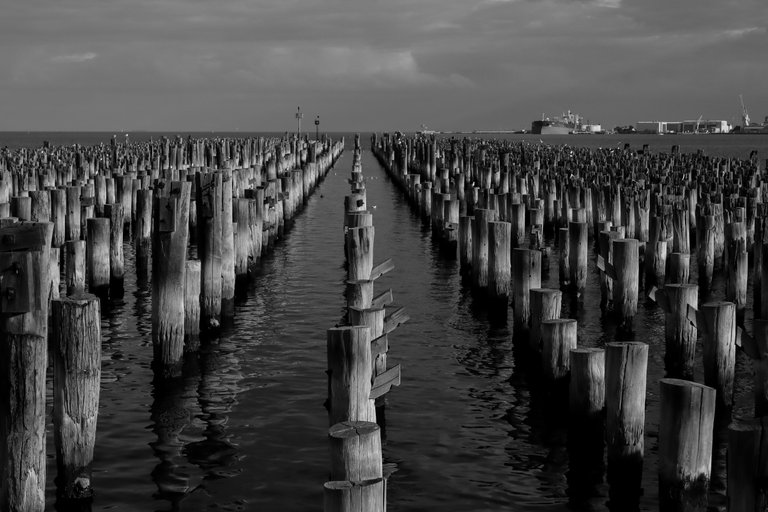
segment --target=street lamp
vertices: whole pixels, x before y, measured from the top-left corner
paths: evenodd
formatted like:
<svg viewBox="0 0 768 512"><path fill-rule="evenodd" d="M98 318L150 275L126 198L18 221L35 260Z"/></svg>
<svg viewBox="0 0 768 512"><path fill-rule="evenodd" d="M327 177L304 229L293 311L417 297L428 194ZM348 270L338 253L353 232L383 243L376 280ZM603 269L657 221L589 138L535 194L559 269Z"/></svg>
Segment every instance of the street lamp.
<svg viewBox="0 0 768 512"><path fill-rule="evenodd" d="M303 118L303 114L301 113L300 106L299 106L295 115L295 117L297 121L297 139L299 139L301 135L301 119Z"/></svg>
<svg viewBox="0 0 768 512"><path fill-rule="evenodd" d="M318 114L314 122L316 129L316 139L314 140L318 141L319 139L319 131L320 117Z"/></svg>

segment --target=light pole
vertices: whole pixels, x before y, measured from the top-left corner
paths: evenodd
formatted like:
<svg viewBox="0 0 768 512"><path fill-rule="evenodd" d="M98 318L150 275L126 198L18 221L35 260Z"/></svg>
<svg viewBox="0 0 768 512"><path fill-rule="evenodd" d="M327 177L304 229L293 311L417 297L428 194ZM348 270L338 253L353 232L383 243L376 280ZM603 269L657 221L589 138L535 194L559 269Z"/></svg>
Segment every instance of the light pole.
<svg viewBox="0 0 768 512"><path fill-rule="evenodd" d="M301 120L303 116L302 112L301 114L300 106L299 106L295 115L295 117L297 121L297 139L300 139L301 133Z"/></svg>
<svg viewBox="0 0 768 512"><path fill-rule="evenodd" d="M316 129L316 141L319 141L319 131L320 117L318 114L314 122Z"/></svg>

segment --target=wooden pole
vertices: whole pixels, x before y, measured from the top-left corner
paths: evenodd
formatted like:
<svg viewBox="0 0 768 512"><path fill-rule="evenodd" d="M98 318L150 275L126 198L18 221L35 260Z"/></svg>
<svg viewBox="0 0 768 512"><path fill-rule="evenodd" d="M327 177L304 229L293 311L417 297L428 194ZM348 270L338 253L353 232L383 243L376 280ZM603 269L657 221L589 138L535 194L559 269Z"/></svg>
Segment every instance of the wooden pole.
<svg viewBox="0 0 768 512"><path fill-rule="evenodd" d="M346 326L327 329L327 358L329 386L329 420L330 425L346 421L363 421L376 422L376 414L374 401L370 399L372 376L371 340L369 328L365 326Z"/></svg>
<svg viewBox="0 0 768 512"><path fill-rule="evenodd" d="M637 313L637 307L639 291L639 245L637 239L617 239L612 242L612 263L615 280L613 286L613 306L620 319L620 327L631 331L634 318Z"/></svg>
<svg viewBox="0 0 768 512"><path fill-rule="evenodd" d="M233 212L232 181L232 171L226 168L222 173L221 202L221 225L222 229L221 240L221 315L227 318L232 318L234 314L235 280L235 258Z"/></svg>
<svg viewBox="0 0 768 512"><path fill-rule="evenodd" d="M199 260L187 260L185 264L184 307L184 352L189 353L197 351L199 347L200 339L200 305L201 297L200 293L201 283L201 264Z"/></svg>
<svg viewBox="0 0 768 512"><path fill-rule="evenodd" d="M541 288L541 252L535 250L515 248L512 253L512 269L513 277L512 281L513 299L514 331L516 336L521 336L522 340L529 335L531 311L530 304L530 289Z"/></svg>
<svg viewBox="0 0 768 512"><path fill-rule="evenodd" d="M358 482L348 481L329 481L324 484L324 512L386 512L386 487L384 479L373 479Z"/></svg>
<svg viewBox="0 0 768 512"><path fill-rule="evenodd" d="M473 247L472 240L472 225L473 217L467 216L463 216L459 218L459 249L460 271L463 276L471 275Z"/></svg>
<svg viewBox="0 0 768 512"><path fill-rule="evenodd" d="M506 311L511 290L511 257L510 252L511 224L507 222L490 222L488 225L489 243L488 248L489 256L488 260L489 272L489 295L492 300L500 305L503 305L504 311Z"/></svg>
<svg viewBox="0 0 768 512"><path fill-rule="evenodd" d="M532 288L530 291L530 309L531 315L530 324L529 347L536 352L541 351L541 321L559 318L561 313L562 296L562 292L556 289Z"/></svg>
<svg viewBox="0 0 768 512"><path fill-rule="evenodd" d="M86 258L88 281L89 292L101 298L108 297L109 292L110 272L110 219L104 218L93 218L87 220L87 235L86 239L87 243Z"/></svg>
<svg viewBox="0 0 768 512"><path fill-rule="evenodd" d="M605 404L605 350L598 348L573 348L570 353L570 370L569 407L570 421L582 426L599 427L602 432L603 415Z"/></svg>
<svg viewBox="0 0 768 512"><path fill-rule="evenodd" d="M0 228L0 267L3 271L0 317L0 483L0 510L18 512L42 512L45 508L46 467L45 445L46 417L46 372L47 362L49 257L53 228L51 223L29 223L16 224Z"/></svg>
<svg viewBox="0 0 768 512"><path fill-rule="evenodd" d="M135 250L136 266L145 269L149 268L149 258L151 243L152 213L152 191L148 189L141 189L137 191L136 212L136 221L134 245Z"/></svg>
<svg viewBox="0 0 768 512"><path fill-rule="evenodd" d="M732 512L749 512L764 511L768 506L768 471L765 465L766 457L768 457L768 432L766 432L766 418L735 421L728 426L727 472L727 511Z"/></svg>
<svg viewBox="0 0 768 512"><path fill-rule="evenodd" d="M86 273L86 241L78 240L66 242L65 246L66 264L65 280L66 290L66 295L69 296L84 293L85 289Z"/></svg>
<svg viewBox="0 0 768 512"><path fill-rule="evenodd" d="M190 182L170 182L169 196L155 196L153 206L154 223L152 255L153 268L152 291L153 363L156 376L162 378L178 376L180 372L184 347L185 303L185 285L186 255L188 236L188 217L191 189Z"/></svg>
<svg viewBox="0 0 768 512"><path fill-rule="evenodd" d="M373 253L375 234L375 230L374 226L364 226L366 227L352 228L347 230L346 243L348 259L347 279L351 281L358 280L366 280L370 279L373 266Z"/></svg>
<svg viewBox="0 0 768 512"><path fill-rule="evenodd" d="M736 305L730 302L709 302L702 305L700 311L697 315L697 327L703 338L703 351L704 381L706 385L715 389L717 394L717 407L729 416L733 405L734 381L737 327L736 322Z"/></svg>
<svg viewBox="0 0 768 512"><path fill-rule="evenodd" d="M568 226L569 232L569 272L570 286L580 293L586 288L588 253L588 227L586 222L569 222Z"/></svg>
<svg viewBox="0 0 768 512"><path fill-rule="evenodd" d="M606 434L608 469L608 479L611 501L634 503L641 493L641 485L644 450L645 410L648 344L636 342L607 343L605 350L605 370Z"/></svg>
<svg viewBox="0 0 768 512"><path fill-rule="evenodd" d="M124 210L122 204L107 204L104 208L105 217L109 218L110 224L109 256L110 278L110 294L114 297L122 297L124 281L124 264L123 243L124 221Z"/></svg>
<svg viewBox="0 0 768 512"><path fill-rule="evenodd" d="M552 319L541 321L542 368L545 379L557 384L564 381L569 376L570 368L570 358L571 350L576 349L577 343L577 322L573 319Z"/></svg>
<svg viewBox="0 0 768 512"><path fill-rule="evenodd" d="M346 421L330 426L329 435L331 451L331 479L341 481L345 480L360 481L383 477L382 451L380 429L376 423L365 421Z"/></svg>
<svg viewBox="0 0 768 512"><path fill-rule="evenodd" d="M685 253L673 252L668 256L669 269L668 276L666 276L665 283L672 284L688 284L690 272L690 254Z"/></svg>
<svg viewBox="0 0 768 512"><path fill-rule="evenodd" d="M219 171L205 174L198 172L196 176L196 187L198 211L198 255L201 261L201 329L206 330L216 330L220 325L222 289L222 175ZM184 266L182 261L179 271L183 270Z"/></svg>
<svg viewBox="0 0 768 512"><path fill-rule="evenodd" d="M660 379L660 396L661 408L659 430L659 495L661 511L696 511L705 512L707 508L713 437L713 430L715 411L715 390L702 384L676 379Z"/></svg>
<svg viewBox="0 0 768 512"><path fill-rule="evenodd" d="M489 222L493 221L495 212L487 209L476 208L474 214L474 219L472 225L472 278L473 286L478 289L486 289L488 286L488 273L489 269L488 264Z"/></svg>
<svg viewBox="0 0 768 512"><path fill-rule="evenodd" d="M695 348L697 333L696 327L692 325L688 318L688 305L695 309L698 305L698 286L694 284L666 284L661 295L658 291L656 295L659 303L665 311L665 364L668 377L683 378L691 381L694 376L694 368Z"/></svg>
<svg viewBox="0 0 768 512"><path fill-rule="evenodd" d="M99 403L101 363L101 349L100 306L99 299L91 295L78 295L64 299L51 301L53 333L51 344L54 373L53 379L54 395L53 418L56 456L59 473L58 480L63 497L67 499L80 499L92 496L91 467L95 442Z"/></svg>
<svg viewBox="0 0 768 512"><path fill-rule="evenodd" d="M701 237L697 239L697 256L699 279L698 278L699 286L704 290L709 290L711 286L714 272L715 250L715 219L713 215L707 215L700 217L703 224L701 231Z"/></svg>

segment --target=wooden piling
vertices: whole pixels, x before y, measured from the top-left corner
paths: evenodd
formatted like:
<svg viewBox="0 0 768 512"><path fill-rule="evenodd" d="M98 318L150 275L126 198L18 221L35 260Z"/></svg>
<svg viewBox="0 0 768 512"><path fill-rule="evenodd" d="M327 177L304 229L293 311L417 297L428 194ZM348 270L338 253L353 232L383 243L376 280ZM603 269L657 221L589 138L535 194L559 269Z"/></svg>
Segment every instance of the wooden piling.
<svg viewBox="0 0 768 512"><path fill-rule="evenodd" d="M605 379L606 433L608 472L608 479L611 501L621 502L626 501L631 503L637 500L641 492L641 482L644 451L645 411L648 344L637 342L625 342L623 343L607 343L605 350Z"/></svg>
<svg viewBox="0 0 768 512"><path fill-rule="evenodd" d="M615 279L613 285L613 307L620 320L620 326L626 330L631 330L634 318L637 313L637 307L639 291L639 245L637 239L615 239L612 244L612 263Z"/></svg>
<svg viewBox="0 0 768 512"><path fill-rule="evenodd" d="M0 444L2 451L0 458L0 510L19 512L43 512L45 507L46 467L45 445L46 417L45 411L48 321L49 249L51 245L53 228L51 223L29 223L14 224L0 228L0 267L3 271L2 288L0 296L0 369Z"/></svg>
<svg viewBox="0 0 768 512"><path fill-rule="evenodd" d="M530 327L529 344L530 348L536 352L541 351L541 321L559 318L561 313L562 296L562 292L556 289L532 288L530 291Z"/></svg>
<svg viewBox="0 0 768 512"><path fill-rule="evenodd" d="M697 328L702 335L703 342L704 383L715 389L718 409L729 415L733 406L734 380L737 330L736 319L736 305L731 302L709 302L702 305L700 311L696 314Z"/></svg>
<svg viewBox="0 0 768 512"><path fill-rule="evenodd" d="M184 352L189 353L197 351L199 347L200 339L200 302L201 298L200 294L201 282L201 264L199 260L187 260L185 264L184 299Z"/></svg>
<svg viewBox="0 0 768 512"><path fill-rule="evenodd" d="M472 225L472 281L473 285L476 289L485 290L488 286L488 252L489 222L494 221L494 212L488 209L476 208L474 212L474 219Z"/></svg>
<svg viewBox="0 0 768 512"><path fill-rule="evenodd" d="M692 380L694 376L694 362L697 331L688 318L688 305L694 309L698 308L698 286L694 284L666 284L662 293L656 292L657 301L665 311L665 365L668 377L681 378L688 380Z"/></svg>
<svg viewBox="0 0 768 512"><path fill-rule="evenodd" d="M490 222L488 225L488 250L489 254L488 261L489 271L488 290L491 300L503 306L505 312L508 304L508 300L511 292L511 257L510 252L511 224L507 222Z"/></svg>
<svg viewBox="0 0 768 512"><path fill-rule="evenodd" d="M571 351L577 347L577 322L573 319L552 319L541 321L542 370L544 376L549 382L558 383L564 381L569 376Z"/></svg>
<svg viewBox="0 0 768 512"><path fill-rule="evenodd" d="M661 408L659 428L659 487L660 511L696 511L705 512L707 508L713 438L713 430L715 411L715 390L702 384L676 379L661 379L660 384L660 398Z"/></svg>
<svg viewBox="0 0 768 512"><path fill-rule="evenodd" d="M65 277L66 295L69 296L84 293L85 289L86 273L86 241L78 240L65 243L65 252L66 266Z"/></svg>
<svg viewBox="0 0 768 512"><path fill-rule="evenodd" d="M329 385L329 421L330 425L346 421L363 421L376 422L375 404L370 398L372 375L371 340L369 328L365 326L346 326L327 329L327 361Z"/></svg>
<svg viewBox="0 0 768 512"><path fill-rule="evenodd" d="M99 299L92 295L78 295L63 299L51 301L53 333L51 344L54 374L53 379L54 394L53 417L56 457L59 474L58 479L62 497L69 500L87 498L93 495L91 481L91 467L95 442L99 403L101 364L101 349L100 306Z"/></svg>
<svg viewBox="0 0 768 512"><path fill-rule="evenodd" d="M90 293L102 298L108 297L110 280L110 219L104 218L93 218L87 220L86 255L86 260L88 280L88 288Z"/></svg>
<svg viewBox="0 0 768 512"><path fill-rule="evenodd" d="M580 293L586 288L588 253L588 227L586 222L569 222L568 226L569 232L568 238L569 244L569 274L570 286L576 291Z"/></svg>
<svg viewBox="0 0 768 512"><path fill-rule="evenodd" d="M205 331L211 330L215 331L220 325L222 290L222 175L219 171L205 174L198 172L196 176L196 182L198 226L198 253L201 263L201 328ZM183 262L177 271L182 271L184 267Z"/></svg>
<svg viewBox="0 0 768 512"><path fill-rule="evenodd" d="M541 252L535 250L515 248L512 253L512 280L513 302L514 334L518 339L523 340L529 336L531 311L530 306L530 289L541 288Z"/></svg>
<svg viewBox="0 0 768 512"><path fill-rule="evenodd" d="M380 428L375 422L361 421L345 421L334 425L329 428L331 463L330 479L340 481L360 481L383 477L382 450L381 443Z"/></svg>
<svg viewBox="0 0 768 512"><path fill-rule="evenodd" d="M190 182L170 182L169 196L155 196L153 204L153 214L154 222L152 256L152 322L153 344L153 367L158 378L176 377L180 372L184 346L185 304L185 286L186 256L188 237L188 217L191 189Z"/></svg>
<svg viewBox="0 0 768 512"><path fill-rule="evenodd" d="M753 512L766 510L768 506L768 471L765 466L765 461L768 456L768 433L766 429L766 418L735 421L728 426L727 471L727 511L732 512Z"/></svg>
<svg viewBox="0 0 768 512"><path fill-rule="evenodd" d="M570 422L582 427L603 429L603 414L605 406L605 353L603 349L597 348L573 348L570 353L569 417Z"/></svg>
<svg viewBox="0 0 768 512"><path fill-rule="evenodd" d="M109 284L111 297L117 297L122 296L124 281L124 264L123 243L124 221L124 210L122 204L107 204L104 208L104 214L110 221L109 259L110 277Z"/></svg>

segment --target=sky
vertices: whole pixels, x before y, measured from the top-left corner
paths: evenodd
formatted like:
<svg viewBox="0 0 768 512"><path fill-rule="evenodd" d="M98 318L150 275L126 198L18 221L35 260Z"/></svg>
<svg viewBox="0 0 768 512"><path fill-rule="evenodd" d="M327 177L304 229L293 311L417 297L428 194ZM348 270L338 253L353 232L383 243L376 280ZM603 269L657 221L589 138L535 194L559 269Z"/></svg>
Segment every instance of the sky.
<svg viewBox="0 0 768 512"><path fill-rule="evenodd" d="M319 115L321 131L418 130L423 124L434 130L509 130L529 128L532 120L571 110L607 128L648 120L723 119L740 125L740 93L754 122L768 116L768 0L55 0L0 0L0 130L145 130L204 131L213 130L276 131L295 130L297 106L304 114L302 130L312 129Z"/></svg>

